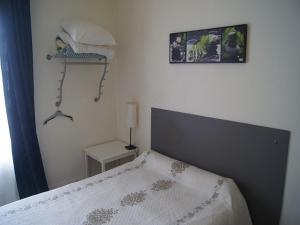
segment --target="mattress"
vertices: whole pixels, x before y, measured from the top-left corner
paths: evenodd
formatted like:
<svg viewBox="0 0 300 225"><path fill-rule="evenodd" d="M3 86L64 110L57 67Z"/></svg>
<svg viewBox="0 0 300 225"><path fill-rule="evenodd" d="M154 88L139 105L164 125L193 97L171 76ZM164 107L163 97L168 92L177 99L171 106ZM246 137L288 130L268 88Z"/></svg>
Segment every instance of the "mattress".
<svg viewBox="0 0 300 225"><path fill-rule="evenodd" d="M162 155L154 151L147 151L131 162L98 175L43 193L0 207L0 224L11 225L94 225L111 224L134 225L175 225L179 224L200 225L252 225L245 200L233 180L219 176Z"/></svg>

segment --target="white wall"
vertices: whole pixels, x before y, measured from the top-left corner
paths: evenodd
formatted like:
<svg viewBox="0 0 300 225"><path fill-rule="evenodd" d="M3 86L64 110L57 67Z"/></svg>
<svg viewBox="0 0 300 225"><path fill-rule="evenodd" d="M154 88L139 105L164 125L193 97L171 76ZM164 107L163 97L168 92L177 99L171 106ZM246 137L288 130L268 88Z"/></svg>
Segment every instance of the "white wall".
<svg viewBox="0 0 300 225"><path fill-rule="evenodd" d="M60 186L83 177L84 175L84 163L82 150L87 146L93 145L97 143L107 141L115 138L116 131L115 126L115 93L114 88L115 60L113 60L107 79L104 83L104 95L102 100L98 104L93 101L97 93L97 87L103 67L97 66L71 66L67 68L67 72L63 94L62 111L67 114L71 114L74 118L74 122L61 118L56 119L50 122L45 126L42 125L43 121L56 110L55 101L58 94L58 83L63 67L59 62L54 60L50 61L45 60L46 54L55 51L55 37L58 30L60 21L65 18L76 18L89 20L102 26L114 34L115 30L113 11L115 7L115 0L31 0L31 7L34 65L35 103L37 130L46 175L50 188Z"/></svg>
<svg viewBox="0 0 300 225"><path fill-rule="evenodd" d="M276 0L209 0L118 0L117 5L116 17L118 46L117 105L117 133L120 138L127 139L128 135L125 118L126 112L126 101L135 99L139 104L139 127L136 131L136 144L143 149L150 149L150 107L157 107L196 114L213 117L290 130L291 136L287 180L282 221L282 225L293 225L300 224L299 210L300 198L299 192L300 180L299 174L300 144L300 62L299 58L300 46L299 42L300 30L300 5L298 0L288 0L284 1ZM173 32L230 25L243 23L249 24L248 59L247 64L220 64L172 65L168 63L168 43L169 33Z"/></svg>

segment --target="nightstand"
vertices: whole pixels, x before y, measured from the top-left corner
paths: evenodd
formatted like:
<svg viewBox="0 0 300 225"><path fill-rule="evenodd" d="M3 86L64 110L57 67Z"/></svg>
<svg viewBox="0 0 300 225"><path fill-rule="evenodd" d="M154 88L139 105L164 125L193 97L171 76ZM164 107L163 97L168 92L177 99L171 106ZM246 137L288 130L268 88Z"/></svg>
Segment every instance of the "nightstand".
<svg viewBox="0 0 300 225"><path fill-rule="evenodd" d="M133 160L136 156L137 149L133 150L128 150L124 147L129 144L121 141L112 141L108 142L87 148L84 150L85 158L85 171L86 177L92 176L105 171L113 168Z"/></svg>

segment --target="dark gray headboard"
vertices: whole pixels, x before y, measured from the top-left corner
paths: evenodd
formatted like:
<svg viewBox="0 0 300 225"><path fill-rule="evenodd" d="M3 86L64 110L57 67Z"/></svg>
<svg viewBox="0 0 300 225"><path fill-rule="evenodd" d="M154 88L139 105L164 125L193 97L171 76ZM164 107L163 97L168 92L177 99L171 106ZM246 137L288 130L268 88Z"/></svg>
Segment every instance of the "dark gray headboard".
<svg viewBox="0 0 300 225"><path fill-rule="evenodd" d="M288 131L234 122L165 110L152 108L151 117L151 148L165 155L188 163L211 172L234 179L247 202L254 225L279 225L287 160L290 132Z"/></svg>

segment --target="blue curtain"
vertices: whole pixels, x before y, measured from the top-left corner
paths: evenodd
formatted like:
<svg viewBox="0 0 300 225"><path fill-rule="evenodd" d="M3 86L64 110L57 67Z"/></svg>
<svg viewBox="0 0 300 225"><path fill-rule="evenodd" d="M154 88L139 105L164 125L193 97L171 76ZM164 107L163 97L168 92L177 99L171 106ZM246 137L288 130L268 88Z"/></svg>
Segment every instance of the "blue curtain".
<svg viewBox="0 0 300 225"><path fill-rule="evenodd" d="M30 0L0 0L0 56L3 80L4 91L6 107L12 145L12 152L16 178L20 198L27 197L48 190L48 186L46 180L40 152L36 131L35 121L34 102L33 69L32 39L31 34Z"/></svg>

